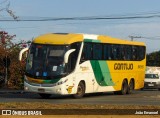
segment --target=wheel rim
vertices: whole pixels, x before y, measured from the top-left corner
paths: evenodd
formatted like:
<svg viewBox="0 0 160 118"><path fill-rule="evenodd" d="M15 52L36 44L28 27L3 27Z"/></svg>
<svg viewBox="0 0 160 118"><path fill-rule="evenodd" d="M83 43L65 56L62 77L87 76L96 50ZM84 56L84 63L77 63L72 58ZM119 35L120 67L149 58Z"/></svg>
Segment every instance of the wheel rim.
<svg viewBox="0 0 160 118"><path fill-rule="evenodd" d="M133 83L132 80L129 86L130 91L132 92L133 88Z"/></svg>
<svg viewBox="0 0 160 118"><path fill-rule="evenodd" d="M77 94L80 95L83 93L83 90L81 86L79 85L78 87Z"/></svg>
<svg viewBox="0 0 160 118"><path fill-rule="evenodd" d="M126 94L127 90L126 82L124 82L123 85L123 94Z"/></svg>

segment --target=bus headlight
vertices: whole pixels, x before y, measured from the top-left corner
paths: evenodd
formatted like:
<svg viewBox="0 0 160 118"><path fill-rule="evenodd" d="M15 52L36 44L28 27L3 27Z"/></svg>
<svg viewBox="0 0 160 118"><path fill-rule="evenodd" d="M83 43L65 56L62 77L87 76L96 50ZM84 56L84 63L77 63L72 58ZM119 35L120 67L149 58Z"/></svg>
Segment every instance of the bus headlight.
<svg viewBox="0 0 160 118"><path fill-rule="evenodd" d="M65 81L61 81L54 84L53 86L55 86L63 84L67 82L68 80L67 78Z"/></svg>
<svg viewBox="0 0 160 118"><path fill-rule="evenodd" d="M28 92L29 88L25 86L24 89L26 92L27 90Z"/></svg>

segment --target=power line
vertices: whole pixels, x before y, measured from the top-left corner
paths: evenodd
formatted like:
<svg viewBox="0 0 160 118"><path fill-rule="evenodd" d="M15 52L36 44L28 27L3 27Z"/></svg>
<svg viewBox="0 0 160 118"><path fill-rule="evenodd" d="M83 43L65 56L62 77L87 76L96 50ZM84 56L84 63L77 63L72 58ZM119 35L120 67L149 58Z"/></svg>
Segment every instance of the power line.
<svg viewBox="0 0 160 118"><path fill-rule="evenodd" d="M142 19L155 18L159 18L160 16L160 14L146 14L144 15L143 15L139 16L141 15L131 16L115 16L111 17L107 16L101 16L103 17L99 16L98 17L96 16L79 17L61 17L57 18L49 17L51 18L47 17L45 18L41 17L33 19L18 19L17 21L57 21L68 20L72 21L70 20L122 20L137 19ZM14 19L0 19L0 21L15 21Z"/></svg>
<svg viewBox="0 0 160 118"><path fill-rule="evenodd" d="M143 38L151 40L160 40L160 37L140 37Z"/></svg>
<svg viewBox="0 0 160 118"><path fill-rule="evenodd" d="M129 36L131 39L132 42L134 39L135 38L140 38L152 40L160 40L160 39L159 35L158 37L151 37L139 36Z"/></svg>

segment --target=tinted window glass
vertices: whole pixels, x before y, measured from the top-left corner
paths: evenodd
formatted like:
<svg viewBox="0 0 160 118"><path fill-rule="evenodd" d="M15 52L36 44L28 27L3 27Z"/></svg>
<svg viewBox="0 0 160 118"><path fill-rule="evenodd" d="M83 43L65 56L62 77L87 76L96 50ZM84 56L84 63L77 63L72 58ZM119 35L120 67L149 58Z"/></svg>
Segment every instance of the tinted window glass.
<svg viewBox="0 0 160 118"><path fill-rule="evenodd" d="M91 60L92 58L92 44L90 43L84 43L84 49L83 47L82 57L80 58L84 58L86 60Z"/></svg>
<svg viewBox="0 0 160 118"><path fill-rule="evenodd" d="M104 48L103 47L104 60L111 60L113 58L112 49L112 45L108 44L103 44Z"/></svg>
<svg viewBox="0 0 160 118"><path fill-rule="evenodd" d="M145 47L139 47L139 52L138 57L139 55L139 60L143 60L145 57Z"/></svg>
<svg viewBox="0 0 160 118"><path fill-rule="evenodd" d="M125 44L116 44L100 43L84 43L84 46L82 56L83 58L84 56L85 60L116 60L133 61L139 61L144 59L145 57L145 47L143 46L123 45Z"/></svg>
<svg viewBox="0 0 160 118"><path fill-rule="evenodd" d="M96 43L94 44L93 45L93 59L98 60L102 60L102 44L98 44Z"/></svg>
<svg viewBox="0 0 160 118"><path fill-rule="evenodd" d="M137 47L136 46L132 46L132 60L137 60Z"/></svg>
<svg viewBox="0 0 160 118"><path fill-rule="evenodd" d="M132 50L131 46L127 45L125 46L126 54L125 59L127 60L131 60L132 54L131 52Z"/></svg>

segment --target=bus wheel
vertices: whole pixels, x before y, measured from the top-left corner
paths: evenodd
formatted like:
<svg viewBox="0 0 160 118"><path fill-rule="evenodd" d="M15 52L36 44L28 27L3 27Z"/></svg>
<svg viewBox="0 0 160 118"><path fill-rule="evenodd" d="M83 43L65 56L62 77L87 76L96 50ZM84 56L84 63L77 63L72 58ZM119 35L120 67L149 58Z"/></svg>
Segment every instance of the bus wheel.
<svg viewBox="0 0 160 118"><path fill-rule="evenodd" d="M80 82L77 89L77 93L73 95L75 99L76 98L79 99L77 98L82 98L84 96L85 92L85 86L83 82Z"/></svg>
<svg viewBox="0 0 160 118"><path fill-rule="evenodd" d="M128 88L128 84L126 80L124 80L122 84L121 93L123 95L125 95L127 92Z"/></svg>
<svg viewBox="0 0 160 118"><path fill-rule="evenodd" d="M50 98L51 94L39 93L40 96L44 99Z"/></svg>
<svg viewBox="0 0 160 118"><path fill-rule="evenodd" d="M128 87L127 94L131 94L133 92L134 88L134 80L131 80Z"/></svg>
<svg viewBox="0 0 160 118"><path fill-rule="evenodd" d="M126 80L123 80L122 86L120 91L114 91L114 94L117 95L125 95L126 94L128 89L128 85Z"/></svg>

